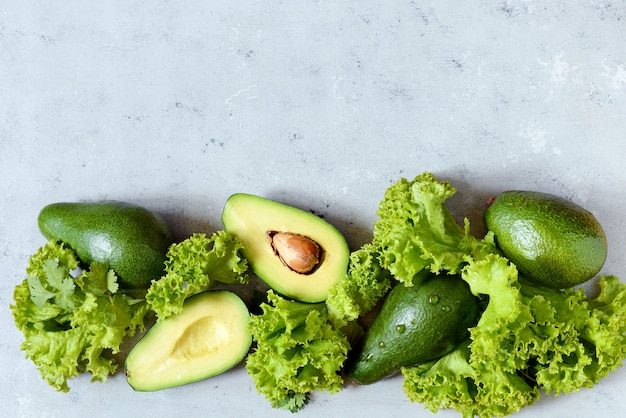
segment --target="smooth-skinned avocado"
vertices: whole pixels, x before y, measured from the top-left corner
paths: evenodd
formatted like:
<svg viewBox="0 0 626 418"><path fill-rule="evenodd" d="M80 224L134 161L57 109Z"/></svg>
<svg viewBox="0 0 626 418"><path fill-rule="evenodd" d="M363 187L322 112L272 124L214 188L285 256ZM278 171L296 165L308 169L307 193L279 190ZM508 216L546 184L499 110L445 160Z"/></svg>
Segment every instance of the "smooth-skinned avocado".
<svg viewBox="0 0 626 418"><path fill-rule="evenodd" d="M326 300L329 288L347 272L350 250L344 237L335 227L316 215L288 205L251 194L239 193L229 197L223 210L222 221L225 230L239 238L243 245L243 253L255 274L269 286L282 295L299 301L314 303Z"/></svg>
<svg viewBox="0 0 626 418"><path fill-rule="evenodd" d="M167 251L173 240L171 230L161 216L143 207L122 201L103 201L99 202L61 202L48 205L41 210L38 217L38 227L46 239L62 241L75 251L81 261L86 264L97 262L106 264L117 274L120 287L138 289L148 288L152 280L158 280L163 274Z"/></svg>
<svg viewBox="0 0 626 418"><path fill-rule="evenodd" d="M430 274L423 283L412 286L407 286L401 283L394 286L387 295L373 321L349 357L344 371L347 378L354 383L362 385L370 384L397 373L404 367L411 367L434 360L450 352L469 337L469 329L477 324L481 312L479 299L472 294L467 284L459 276Z"/></svg>
<svg viewBox="0 0 626 418"><path fill-rule="evenodd" d="M522 276L540 285L555 289L568 288L584 283L596 275L603 267L607 254L607 240L604 230L592 213L580 206L568 200L551 194L529 191L510 190L503 192L490 201L484 216L487 229L494 233L497 245L504 255L515 264Z"/></svg>
<svg viewBox="0 0 626 418"><path fill-rule="evenodd" d="M215 290L196 294L185 301L182 311L158 322L135 344L125 361L125 372L128 384L136 391L156 391L192 383L218 375L232 368L241 362L248 352L252 343L252 338L249 328L249 311L239 296L227 290Z"/></svg>

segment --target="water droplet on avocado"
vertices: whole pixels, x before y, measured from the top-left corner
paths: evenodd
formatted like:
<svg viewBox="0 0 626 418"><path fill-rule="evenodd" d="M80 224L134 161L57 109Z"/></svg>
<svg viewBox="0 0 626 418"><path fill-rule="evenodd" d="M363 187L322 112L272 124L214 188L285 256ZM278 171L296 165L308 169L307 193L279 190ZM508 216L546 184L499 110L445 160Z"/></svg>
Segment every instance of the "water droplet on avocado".
<svg viewBox="0 0 626 418"><path fill-rule="evenodd" d="M345 374L353 381L363 385L371 383L398 372L401 367L425 363L441 357L456 347L469 336L468 328L474 326L480 316L479 301L471 292L467 283L458 276L438 276L433 274L419 286L394 286L388 294L372 324L365 332L361 354L356 362L350 362L345 369ZM431 304L428 297L432 295L438 295L440 299L437 304ZM442 310L443 305L451 306L451 310L448 314ZM368 353L375 353L369 361L364 361ZM387 343L384 349L379 347L380 342Z"/></svg>
<svg viewBox="0 0 626 418"><path fill-rule="evenodd" d="M439 294L433 293L428 296L428 302L433 305L437 304L440 300Z"/></svg>
<svg viewBox="0 0 626 418"><path fill-rule="evenodd" d="M451 307L448 305L444 305L443 307L442 305L442 310L445 312L449 312L451 311Z"/></svg>
<svg viewBox="0 0 626 418"><path fill-rule="evenodd" d="M374 354L370 353L365 357L365 361L368 362L372 360L373 356L373 355Z"/></svg>
<svg viewBox="0 0 626 418"><path fill-rule="evenodd" d="M385 342L382 341L378 343L378 347L380 348L384 348L386 346Z"/></svg>

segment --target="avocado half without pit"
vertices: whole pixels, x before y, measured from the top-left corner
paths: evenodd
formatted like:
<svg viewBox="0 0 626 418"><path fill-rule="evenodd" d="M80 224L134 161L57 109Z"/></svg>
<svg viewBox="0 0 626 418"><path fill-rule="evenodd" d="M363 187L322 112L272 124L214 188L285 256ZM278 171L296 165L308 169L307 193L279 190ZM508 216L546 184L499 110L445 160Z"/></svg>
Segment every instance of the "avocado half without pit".
<svg viewBox="0 0 626 418"><path fill-rule="evenodd" d="M193 296L185 301L182 312L158 321L139 341L130 352L125 362L125 372L127 381L134 390L149 392L175 387L203 380L220 374L234 367L244 359L252 343L252 338L249 328L249 310L239 296L226 290L204 292Z"/></svg>
<svg viewBox="0 0 626 418"><path fill-rule="evenodd" d="M255 195L240 193L231 196L226 203L221 217L225 231L237 236L243 243L243 253L255 274L269 286L284 296L304 302L314 303L326 300L329 288L347 272L350 251L344 236L333 226L318 216L300 209Z"/></svg>

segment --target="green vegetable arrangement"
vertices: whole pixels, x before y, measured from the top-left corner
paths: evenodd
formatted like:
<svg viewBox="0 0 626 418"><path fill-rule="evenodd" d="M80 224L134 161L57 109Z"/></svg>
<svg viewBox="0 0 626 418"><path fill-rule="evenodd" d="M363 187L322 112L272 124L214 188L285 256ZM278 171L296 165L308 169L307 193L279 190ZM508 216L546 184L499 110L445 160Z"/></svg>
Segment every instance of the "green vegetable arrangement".
<svg viewBox="0 0 626 418"><path fill-rule="evenodd" d="M50 240L30 257L25 280L14 289L14 302L11 306L14 321L26 338L21 347L38 368L43 378L56 389L65 392L69 391L68 380L84 372L92 374L94 380L103 382L120 367L112 354L117 354L124 339L144 330L152 315L156 315L159 321L181 311L183 301L220 283L246 283L247 261L239 256L240 243L234 236L220 231L209 237L197 233L167 249L164 278L153 282L148 289L121 289L115 272L102 263L95 263L83 268L75 252L59 241Z"/></svg>
<svg viewBox="0 0 626 418"><path fill-rule="evenodd" d="M240 256L239 252L242 248L240 241L232 235L222 231L218 231L209 237L198 232L181 242L171 245L167 252L167 258L165 262L165 273L162 278L152 283L147 292L146 299L151 309L157 314L158 320L162 320L170 316L181 312L185 300L194 295L212 288L220 284L247 284L249 279L247 273L248 265L246 260Z"/></svg>
<svg viewBox="0 0 626 418"><path fill-rule="evenodd" d="M472 236L468 219L459 225L445 203L457 191L448 183L439 181L430 173L424 173L411 180L401 179L389 187L379 205L371 241L351 253L346 273L331 285L325 302L309 303L291 300L271 288L263 294L263 301L251 307L249 331L254 342L244 364L258 391L274 407L296 412L306 406L312 393L319 390L337 393L344 385L343 369L363 331L363 322L394 286L420 286L423 278L434 275L459 275L482 304L477 325L469 329L469 337L453 350L429 363L402 366L403 388L408 398L433 411L453 407L465 417L505 416L533 403L543 394L565 394L593 385L620 365L626 356L626 286L613 276L598 277L599 294L590 300L582 290L546 288L524 278L513 263L499 251L493 231L480 238ZM58 390L69 391L67 380L83 372L91 373L94 380L103 381L118 368L112 355L118 352L123 339L145 330L145 321L153 314L157 321L168 321L181 313L186 299L219 285L236 286L248 284L248 264L242 242L234 235L222 230L211 235L196 234L168 248L163 276L145 289L122 289L113 270L104 264L83 265L74 252L60 241L49 241L30 258L24 281L15 288L12 314L25 339L22 348L39 369L44 379Z"/></svg>
<svg viewBox="0 0 626 418"><path fill-rule="evenodd" d="M253 315L251 319L251 330L258 347L247 358L246 368L252 377L259 392L265 395L274 407L287 409L295 413L308 403L310 393L317 390L326 390L333 394L341 390L343 381L338 372L346 359L350 346L346 336L332 326L325 303L310 304L287 300L268 290L268 302L261 305L263 313L259 315Z"/></svg>
<svg viewBox="0 0 626 418"><path fill-rule="evenodd" d="M537 400L541 392L557 394L573 392L584 387L589 387L620 365L626 356L626 286L613 276L601 277L599 281L601 292L595 299L588 300L583 290L555 290L532 285L521 279L515 266L497 252L492 232L480 240L470 236L467 218L463 230L457 225L444 202L456 192L448 183L439 182L429 173L424 173L411 181L401 180L389 188L379 210L380 220L375 224L373 242L380 247L382 265L391 271L398 280L407 284L421 271L460 273L475 295L487 296L489 302L476 327L470 329L470 339L454 351L433 362L403 369L405 393L413 401L420 402L433 411L443 408L454 408L466 416L502 416L515 412Z"/></svg>
<svg viewBox="0 0 626 418"><path fill-rule="evenodd" d="M56 389L65 392L69 390L67 380L84 372L91 373L92 380L103 381L117 369L117 363L109 356L118 352L125 337L130 336L144 329L144 318L150 310L139 291L124 291L119 289L115 273L102 264L94 263L77 275L73 275L80 263L74 251L55 241L49 241L30 257L25 280L14 289L14 303L11 308L17 327L24 333L25 340L20 347L38 368L43 379Z"/></svg>

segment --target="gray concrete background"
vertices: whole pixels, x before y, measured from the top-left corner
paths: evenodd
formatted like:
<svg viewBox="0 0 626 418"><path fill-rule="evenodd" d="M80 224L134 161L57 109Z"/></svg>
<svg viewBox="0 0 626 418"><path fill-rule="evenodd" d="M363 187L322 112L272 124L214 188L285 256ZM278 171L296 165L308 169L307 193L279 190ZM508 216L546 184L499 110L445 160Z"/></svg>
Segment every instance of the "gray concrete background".
<svg viewBox="0 0 626 418"><path fill-rule="evenodd" d="M225 199L234 192L254 193L307 209L324 216L344 233L353 249L369 240L378 202L388 185L428 170L459 189L449 204L458 218L469 217L477 235L485 232L481 222L482 204L489 195L511 188L540 190L565 196L593 211L607 230L610 252L603 272L626 278L625 170L623 160L626 153L626 7L624 1L544 2L530 0L482 2L422 1L174 2L161 0L92 2L0 1L0 175L3 195L0 201L0 399L0 415L7 417L204 416L293 416L270 408L241 367L215 378L190 386L149 394L134 393L119 373L104 384L90 383L86 377L72 380L70 394L58 394L49 388L19 350L21 335L14 327L9 309L13 287L23 279L27 258L44 242L35 220L41 207L54 201L117 199L139 203L164 215L181 239L195 232L210 232L221 228L220 215ZM432 416L422 406L408 403L398 377L367 387L349 387L337 394L316 393L298 417L339 416ZM517 417L616 417L625 415L626 374L622 368L590 390L556 398L546 397ZM459 416L453 411L440 411L437 417Z"/></svg>

